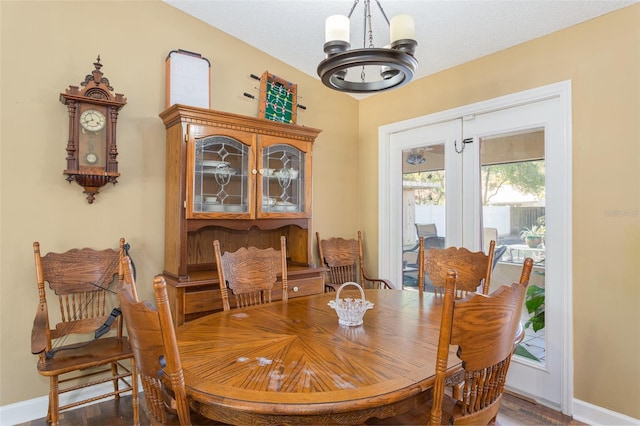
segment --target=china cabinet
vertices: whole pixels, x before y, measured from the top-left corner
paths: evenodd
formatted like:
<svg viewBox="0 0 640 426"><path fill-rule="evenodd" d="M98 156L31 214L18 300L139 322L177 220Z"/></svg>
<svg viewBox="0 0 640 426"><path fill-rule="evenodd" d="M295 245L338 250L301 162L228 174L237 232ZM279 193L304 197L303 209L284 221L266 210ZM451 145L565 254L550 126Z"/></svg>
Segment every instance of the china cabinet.
<svg viewBox="0 0 640 426"><path fill-rule="evenodd" d="M286 237L287 249L289 297L321 293L324 287L324 269L313 265L311 218L312 146L320 130L306 127L183 105L174 105L160 114L166 128L165 258L163 275L166 279L174 321L177 325L222 308L213 247L213 240L219 240L222 251L232 251L249 246L279 249L281 234ZM276 292L275 299L282 296Z"/></svg>

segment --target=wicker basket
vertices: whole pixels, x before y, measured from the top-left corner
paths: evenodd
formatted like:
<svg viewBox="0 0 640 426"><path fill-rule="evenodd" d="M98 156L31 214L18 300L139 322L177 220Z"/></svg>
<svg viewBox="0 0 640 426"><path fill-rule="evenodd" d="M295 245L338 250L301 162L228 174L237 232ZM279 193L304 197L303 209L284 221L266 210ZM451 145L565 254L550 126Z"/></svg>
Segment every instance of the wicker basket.
<svg viewBox="0 0 640 426"><path fill-rule="evenodd" d="M365 300L364 292L361 286L354 282L346 282L339 287L336 293L336 299L328 302L328 305L332 308L336 310L339 320L339 325L350 326L357 326L363 324L363 316L368 309L372 309L374 305L372 302ZM361 295L361 299L354 299L350 298L340 299L339 296L341 291L344 287L351 285L357 287L360 291Z"/></svg>

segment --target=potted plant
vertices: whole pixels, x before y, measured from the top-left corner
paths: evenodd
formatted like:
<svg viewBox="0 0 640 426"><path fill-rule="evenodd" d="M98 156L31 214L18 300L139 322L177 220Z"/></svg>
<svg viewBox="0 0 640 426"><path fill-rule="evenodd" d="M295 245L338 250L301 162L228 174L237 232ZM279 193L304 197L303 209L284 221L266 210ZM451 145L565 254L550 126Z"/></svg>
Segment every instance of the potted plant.
<svg viewBox="0 0 640 426"><path fill-rule="evenodd" d="M520 236L530 248L537 248L543 241L545 234L546 229L544 225L536 225L529 228L525 228L521 231Z"/></svg>

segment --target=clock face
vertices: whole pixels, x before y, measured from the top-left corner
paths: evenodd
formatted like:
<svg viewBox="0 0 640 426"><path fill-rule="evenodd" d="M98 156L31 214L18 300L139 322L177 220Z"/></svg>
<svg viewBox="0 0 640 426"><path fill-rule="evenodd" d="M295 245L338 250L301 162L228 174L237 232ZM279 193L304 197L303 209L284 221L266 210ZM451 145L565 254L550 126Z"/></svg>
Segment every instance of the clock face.
<svg viewBox="0 0 640 426"><path fill-rule="evenodd" d="M95 164L98 162L98 158L96 154L92 153L88 153L85 158L88 164Z"/></svg>
<svg viewBox="0 0 640 426"><path fill-rule="evenodd" d="M93 109L88 109L81 114L80 119L80 123L83 128L89 131L96 132L100 130L105 126L106 122L104 114L97 110Z"/></svg>

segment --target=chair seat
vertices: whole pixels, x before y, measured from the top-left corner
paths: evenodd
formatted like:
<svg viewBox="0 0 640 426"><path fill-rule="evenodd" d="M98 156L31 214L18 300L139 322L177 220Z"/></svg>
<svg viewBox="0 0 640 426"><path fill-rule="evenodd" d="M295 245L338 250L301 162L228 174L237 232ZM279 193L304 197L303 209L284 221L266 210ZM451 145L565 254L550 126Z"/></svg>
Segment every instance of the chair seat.
<svg viewBox="0 0 640 426"><path fill-rule="evenodd" d="M39 373L45 376L53 376L81 369L85 369L109 363L133 358L133 354L132 349L127 338L108 337L98 339L84 346L75 349L61 350L55 354L53 358L45 360L44 364L38 363L38 369ZM63 346L61 348L73 347L74 344Z"/></svg>
<svg viewBox="0 0 640 426"><path fill-rule="evenodd" d="M336 292L339 288L342 285L340 284L329 283L325 282L325 291L332 292Z"/></svg>

